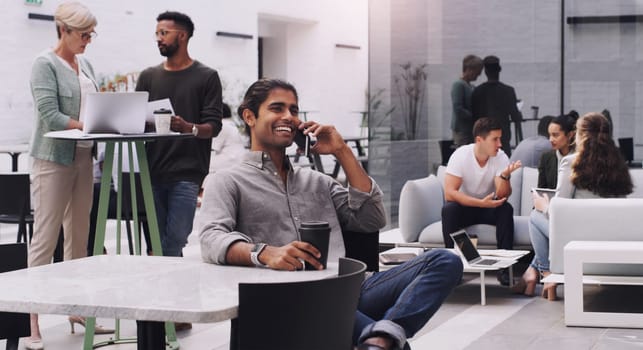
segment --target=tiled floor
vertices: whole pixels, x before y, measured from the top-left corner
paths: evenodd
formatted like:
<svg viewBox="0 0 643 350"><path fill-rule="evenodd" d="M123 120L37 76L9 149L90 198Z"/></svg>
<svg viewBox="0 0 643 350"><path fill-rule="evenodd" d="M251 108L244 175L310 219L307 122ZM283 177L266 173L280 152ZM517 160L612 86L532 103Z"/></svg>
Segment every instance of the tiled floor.
<svg viewBox="0 0 643 350"><path fill-rule="evenodd" d="M511 294L508 289L497 284L494 277L487 277L487 306L479 305L479 280L477 274L466 274L462 285L456 288L443 306L425 327L411 341L412 349L475 349L488 350L519 349L523 350L538 349L643 349L643 329L613 329L568 327L564 326L563 301L550 302L540 297L529 298ZM192 350L228 350L229 322L214 324L195 324L192 330L178 333L181 349ZM59 315L41 315L41 325L46 348L52 350L82 349L83 329L77 326L77 333L72 335L66 317ZM634 287L622 288L595 287L588 290L588 306L599 307L606 305L641 311L643 304L641 297L643 289ZM193 233L184 253L187 259L200 259L197 233ZM0 242L11 242L15 240L16 231L15 226L0 225ZM134 336L136 331L134 321L122 320L121 325L121 336ZM107 349L136 349L135 344L123 344L107 347ZM116 242L112 239L106 242L107 250L113 253ZM112 327L113 320L100 319L98 323ZM564 290L559 286L558 294L561 298ZM5 348L5 342L0 340L0 349ZM97 336L96 340L109 338L109 336Z"/></svg>

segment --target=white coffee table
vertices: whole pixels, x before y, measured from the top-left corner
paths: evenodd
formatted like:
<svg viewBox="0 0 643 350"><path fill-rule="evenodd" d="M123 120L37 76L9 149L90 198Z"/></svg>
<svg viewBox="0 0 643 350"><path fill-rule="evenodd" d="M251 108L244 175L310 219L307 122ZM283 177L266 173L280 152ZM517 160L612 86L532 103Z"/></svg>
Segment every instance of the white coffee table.
<svg viewBox="0 0 643 350"><path fill-rule="evenodd" d="M486 305L486 290L485 275L487 271L497 271L502 268L509 268L510 280L510 287L513 283L513 272L511 267L522 257L528 254L529 250L479 250L480 256L496 259L507 260L509 264L506 264L502 267L487 266L483 267L475 267L469 266L467 262L463 258L464 272L469 273L480 273L480 285L481 305ZM381 253L405 253L410 252L417 253L421 252L424 248L404 247L397 247ZM385 265L380 263L380 272L391 268L396 265ZM457 254L455 249L448 249L456 254Z"/></svg>
<svg viewBox="0 0 643 350"><path fill-rule="evenodd" d="M635 312L603 312L585 311L584 306L583 284L609 285L623 285L638 286L643 285L643 277L633 276L586 275L583 270L584 264L590 263L613 264L643 264L643 242L639 241L571 241L564 248L564 287L565 325L570 326L595 327L640 328L643 323L643 314Z"/></svg>
<svg viewBox="0 0 643 350"><path fill-rule="evenodd" d="M509 272L509 278L510 286L513 286L513 265L522 257L528 254L529 250L503 250L499 249L493 250L481 250L479 252L482 258L486 258L484 257L502 260L506 260L511 263L502 267L503 268L508 268ZM485 273L488 271L498 271L501 267L486 266L484 267L475 267L469 266L467 262L463 260L464 268L464 272L469 273L480 273L480 283L481 305L486 305L486 292Z"/></svg>

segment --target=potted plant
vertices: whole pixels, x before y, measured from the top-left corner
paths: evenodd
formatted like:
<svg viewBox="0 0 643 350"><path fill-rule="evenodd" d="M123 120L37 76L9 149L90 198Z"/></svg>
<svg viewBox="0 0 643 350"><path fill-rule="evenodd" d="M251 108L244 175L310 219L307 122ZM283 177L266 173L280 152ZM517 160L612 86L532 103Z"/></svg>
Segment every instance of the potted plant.
<svg viewBox="0 0 643 350"><path fill-rule="evenodd" d="M418 138L418 130L422 121L426 116L426 112L424 109L427 75L426 69L428 65L426 63L417 65L416 66L409 62L398 65L403 71L394 77L394 83L397 93L399 101L399 110L404 123L404 128L403 132L395 132L392 127L392 138L397 139L414 140Z"/></svg>

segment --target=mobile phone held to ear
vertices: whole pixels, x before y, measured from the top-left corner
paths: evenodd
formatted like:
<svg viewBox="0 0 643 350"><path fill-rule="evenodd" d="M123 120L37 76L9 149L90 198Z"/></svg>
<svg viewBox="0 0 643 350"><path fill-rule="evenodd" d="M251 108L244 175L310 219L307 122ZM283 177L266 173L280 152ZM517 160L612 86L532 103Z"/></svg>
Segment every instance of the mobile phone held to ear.
<svg viewBox="0 0 643 350"><path fill-rule="evenodd" d="M310 153L310 138L309 136L304 134L302 130L297 129L294 141L297 144L298 148L302 149L304 153L304 156L308 157Z"/></svg>
<svg viewBox="0 0 643 350"><path fill-rule="evenodd" d="M310 154L310 136L306 135L304 135L305 139L304 144L305 144L304 149L304 156L308 157Z"/></svg>

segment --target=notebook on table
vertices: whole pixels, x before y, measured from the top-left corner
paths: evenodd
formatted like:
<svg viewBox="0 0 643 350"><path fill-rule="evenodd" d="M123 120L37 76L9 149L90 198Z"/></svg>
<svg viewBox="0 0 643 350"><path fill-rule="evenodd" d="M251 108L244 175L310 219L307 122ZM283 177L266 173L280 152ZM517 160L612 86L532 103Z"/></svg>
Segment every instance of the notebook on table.
<svg viewBox="0 0 643 350"><path fill-rule="evenodd" d="M384 265L398 265L410 260L414 258L423 253L426 250L422 248L408 247L397 247L380 253L379 256L380 263Z"/></svg>
<svg viewBox="0 0 643 350"><path fill-rule="evenodd" d="M83 112L83 134L139 134L144 133L148 98L148 92L96 92L94 93L88 93L85 97L85 106Z"/></svg>
<svg viewBox="0 0 643 350"><path fill-rule="evenodd" d="M513 260L503 259L496 259L485 257L483 258L479 253L477 249L473 244L468 234L463 229L450 234L454 242L456 248L461 255L467 262L470 267L485 267L502 268L510 266L515 262Z"/></svg>

